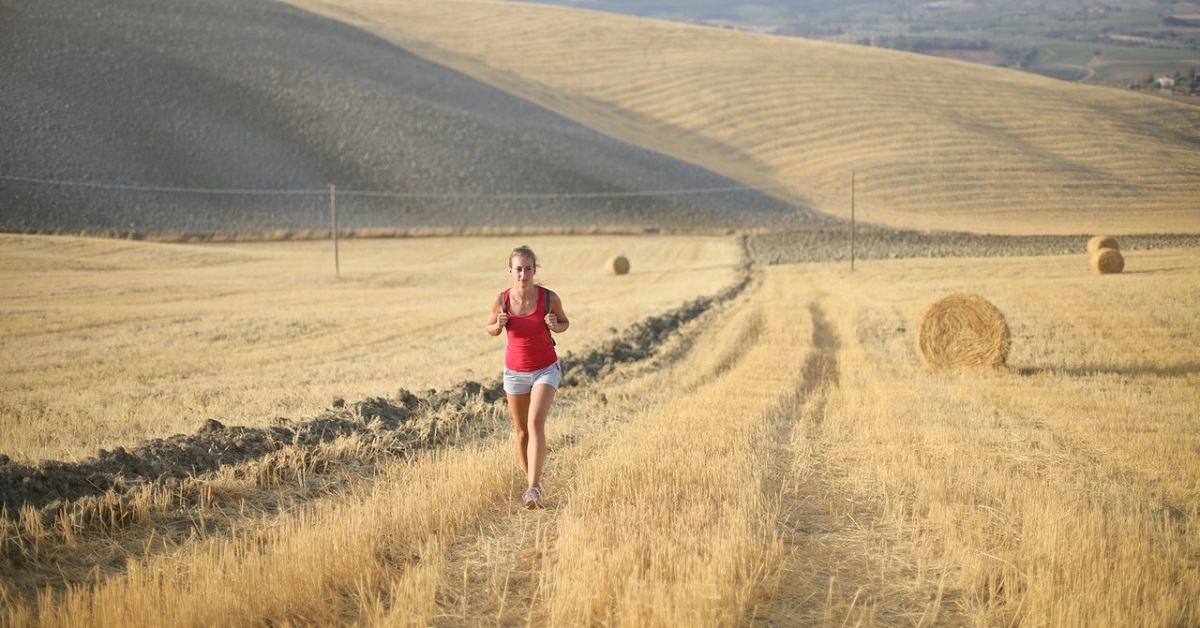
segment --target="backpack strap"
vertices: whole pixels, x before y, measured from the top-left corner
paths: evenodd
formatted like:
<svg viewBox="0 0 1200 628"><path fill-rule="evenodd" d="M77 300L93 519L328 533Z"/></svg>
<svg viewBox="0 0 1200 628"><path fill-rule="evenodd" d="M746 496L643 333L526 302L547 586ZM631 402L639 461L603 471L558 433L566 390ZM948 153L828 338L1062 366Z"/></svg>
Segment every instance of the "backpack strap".
<svg viewBox="0 0 1200 628"><path fill-rule="evenodd" d="M502 312L507 315L509 314L509 290L506 289L500 293L499 298L501 299L502 307ZM552 291L543 287L539 288L544 291L544 314L547 314L551 312L551 299ZM550 341L552 346L556 346L556 342L551 333Z"/></svg>
<svg viewBox="0 0 1200 628"><path fill-rule="evenodd" d="M545 304L544 313L548 315L551 311L551 299L552 291L547 288L543 287ZM552 347L557 345L552 333L550 335L550 339Z"/></svg>

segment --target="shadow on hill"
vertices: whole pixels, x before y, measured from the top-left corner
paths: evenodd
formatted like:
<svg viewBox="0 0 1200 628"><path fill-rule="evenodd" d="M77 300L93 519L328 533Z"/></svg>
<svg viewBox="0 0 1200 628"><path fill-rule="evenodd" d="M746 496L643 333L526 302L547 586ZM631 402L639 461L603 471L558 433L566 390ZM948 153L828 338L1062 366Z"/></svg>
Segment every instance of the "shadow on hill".
<svg viewBox="0 0 1200 628"><path fill-rule="evenodd" d="M32 3L0 0L0 85L0 230L9 232L123 234L187 233L218 234L325 229L330 223L329 184L336 185L339 227L392 229L628 225L665 227L826 226L833 222L698 167L612 139L554 113L414 55L372 34L273 0L46 0Z"/></svg>

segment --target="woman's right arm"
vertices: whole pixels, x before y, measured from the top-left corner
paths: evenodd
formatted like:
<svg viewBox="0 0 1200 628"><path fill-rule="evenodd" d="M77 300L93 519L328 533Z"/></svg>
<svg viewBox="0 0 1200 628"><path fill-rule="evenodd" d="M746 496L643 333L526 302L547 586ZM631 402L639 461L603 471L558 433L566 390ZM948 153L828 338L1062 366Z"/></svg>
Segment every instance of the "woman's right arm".
<svg viewBox="0 0 1200 628"><path fill-rule="evenodd" d="M497 295L493 300L487 324L484 329L492 336L498 336L503 332L508 319L508 316L503 312L501 295Z"/></svg>

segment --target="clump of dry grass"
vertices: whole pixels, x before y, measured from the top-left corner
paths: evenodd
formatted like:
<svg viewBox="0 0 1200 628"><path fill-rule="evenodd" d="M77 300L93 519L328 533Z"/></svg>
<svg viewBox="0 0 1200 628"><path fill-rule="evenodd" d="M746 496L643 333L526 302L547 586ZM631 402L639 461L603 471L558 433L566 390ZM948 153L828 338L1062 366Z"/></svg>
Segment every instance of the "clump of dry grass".
<svg viewBox="0 0 1200 628"><path fill-rule="evenodd" d="M509 448L488 452L447 451L419 467L399 462L387 463L380 472L389 481L359 486L280 515L244 520L226 534L196 538L176 552L130 560L124 572L86 585L70 586L53 603L14 603L5 620L7 625L241 625L250 623L339 625L353 623L429 625L438 612L436 598L447 574L442 573L447 539L505 497L508 476L497 471L511 463ZM431 509L427 505L446 493L456 496Z"/></svg>
<svg viewBox="0 0 1200 628"><path fill-rule="evenodd" d="M1090 259L1092 268L1094 273L1102 275L1109 274L1118 274L1122 272L1124 268L1124 259L1121 253L1117 250L1109 248L1101 248L1091 255Z"/></svg>
<svg viewBox="0 0 1200 628"><path fill-rule="evenodd" d="M606 270L609 275L626 275L630 270L630 261L623 255L618 255L608 259L606 262Z"/></svg>
<svg viewBox="0 0 1200 628"><path fill-rule="evenodd" d="M1087 250L1089 254L1094 254L1101 249L1106 249L1119 250L1118 244L1115 238L1104 235L1098 235L1091 238L1087 244Z"/></svg>
<svg viewBox="0 0 1200 628"><path fill-rule="evenodd" d="M944 370L962 367L998 367L1005 365L1012 339L1003 314L985 298L971 294L953 294L934 302L922 316L918 337L918 346L927 366L933 370Z"/></svg>

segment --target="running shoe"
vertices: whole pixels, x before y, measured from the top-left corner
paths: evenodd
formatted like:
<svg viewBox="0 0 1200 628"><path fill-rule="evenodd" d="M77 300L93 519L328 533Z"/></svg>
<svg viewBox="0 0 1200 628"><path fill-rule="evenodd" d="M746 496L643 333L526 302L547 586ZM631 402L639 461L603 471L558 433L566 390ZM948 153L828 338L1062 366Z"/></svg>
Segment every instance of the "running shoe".
<svg viewBox="0 0 1200 628"><path fill-rule="evenodd" d="M542 500L542 491L540 487L531 487L525 491L522 497L522 503L526 509L539 509L544 508Z"/></svg>

